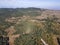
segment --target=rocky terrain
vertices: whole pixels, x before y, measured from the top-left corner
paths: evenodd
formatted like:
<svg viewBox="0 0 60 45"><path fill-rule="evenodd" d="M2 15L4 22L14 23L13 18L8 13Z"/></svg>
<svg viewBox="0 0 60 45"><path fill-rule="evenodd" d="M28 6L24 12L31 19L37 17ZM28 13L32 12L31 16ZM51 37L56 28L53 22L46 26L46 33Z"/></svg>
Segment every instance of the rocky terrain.
<svg viewBox="0 0 60 45"><path fill-rule="evenodd" d="M58 10L50 10L46 9L34 8L22 8L12 9L4 8L6 9L2 8L4 9L0 9L0 33L1 31L0 35L3 35L9 37L9 42L8 40L9 44L10 45L60 45L60 11Z"/></svg>

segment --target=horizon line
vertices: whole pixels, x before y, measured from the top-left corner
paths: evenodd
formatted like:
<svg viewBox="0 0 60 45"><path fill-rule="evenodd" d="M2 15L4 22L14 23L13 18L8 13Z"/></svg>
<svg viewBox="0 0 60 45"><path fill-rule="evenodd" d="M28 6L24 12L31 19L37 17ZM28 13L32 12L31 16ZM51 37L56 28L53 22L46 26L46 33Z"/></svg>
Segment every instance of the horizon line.
<svg viewBox="0 0 60 45"><path fill-rule="evenodd" d="M34 7L0 7L0 9L7 8L7 9L12 8L12 9L23 8L37 8L42 9L53 10L60 10L60 9L58 9L46 8Z"/></svg>

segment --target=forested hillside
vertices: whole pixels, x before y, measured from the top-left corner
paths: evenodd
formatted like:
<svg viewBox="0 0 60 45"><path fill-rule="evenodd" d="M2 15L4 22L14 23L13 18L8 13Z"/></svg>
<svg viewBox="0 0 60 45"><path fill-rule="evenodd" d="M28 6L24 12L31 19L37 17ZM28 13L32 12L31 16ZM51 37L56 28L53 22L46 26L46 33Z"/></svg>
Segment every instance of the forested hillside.
<svg viewBox="0 0 60 45"><path fill-rule="evenodd" d="M56 10L41 9L39 8L15 8L17 9L9 8L0 8L0 36L7 37L9 38L9 45L44 45L44 41L43 43L42 38L44 40L46 44L51 45L60 45L60 11ZM6 42L3 42L3 44L6 44ZM3 41L5 41L4 39ZM0 42L1 44L1 40Z"/></svg>

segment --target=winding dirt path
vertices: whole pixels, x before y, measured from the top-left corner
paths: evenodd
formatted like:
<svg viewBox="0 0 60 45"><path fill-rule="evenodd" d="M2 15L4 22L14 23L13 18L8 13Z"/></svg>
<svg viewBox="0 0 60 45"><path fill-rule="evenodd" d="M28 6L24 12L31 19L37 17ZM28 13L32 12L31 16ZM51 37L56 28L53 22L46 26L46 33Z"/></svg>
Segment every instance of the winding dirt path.
<svg viewBox="0 0 60 45"><path fill-rule="evenodd" d="M12 26L10 27L9 28L5 30L8 34L7 35L9 38L9 45L14 45L14 43L15 39L19 37L21 35L19 34L14 35L13 33L17 32L16 31L14 28L14 26Z"/></svg>

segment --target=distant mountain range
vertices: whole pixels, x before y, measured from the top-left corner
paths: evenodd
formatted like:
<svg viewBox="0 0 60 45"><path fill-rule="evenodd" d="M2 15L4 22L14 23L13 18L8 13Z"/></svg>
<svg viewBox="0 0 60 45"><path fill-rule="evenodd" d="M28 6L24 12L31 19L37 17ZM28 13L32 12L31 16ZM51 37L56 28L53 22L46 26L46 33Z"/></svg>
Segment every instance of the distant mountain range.
<svg viewBox="0 0 60 45"><path fill-rule="evenodd" d="M24 16L22 15L29 16L35 16L40 19L43 18L41 17L47 18L48 14L49 16L56 15L54 16L60 19L60 10L50 10L46 9L36 8L31 7L29 8L0 8L0 19L1 17L0 21L1 19L5 20L3 19L8 18L14 16L12 17Z"/></svg>

